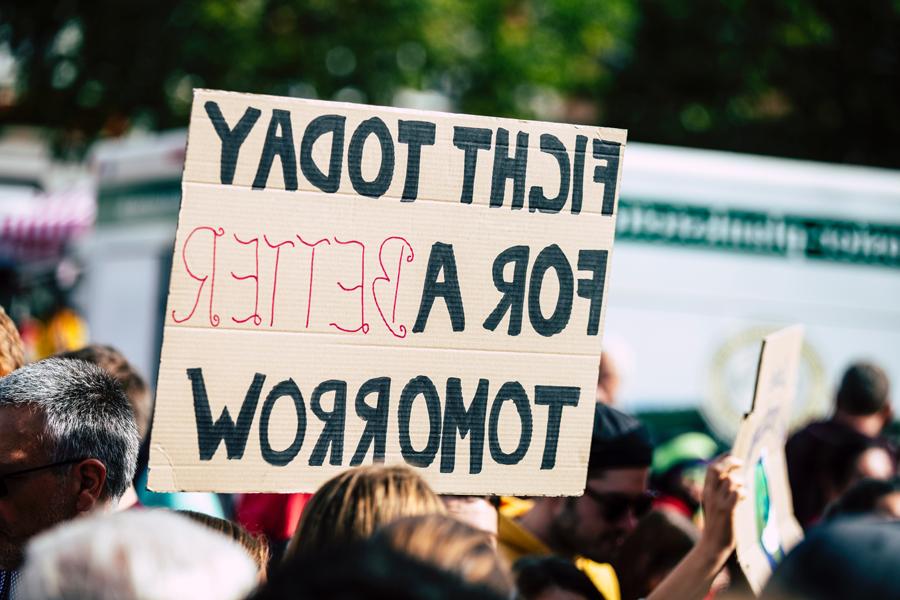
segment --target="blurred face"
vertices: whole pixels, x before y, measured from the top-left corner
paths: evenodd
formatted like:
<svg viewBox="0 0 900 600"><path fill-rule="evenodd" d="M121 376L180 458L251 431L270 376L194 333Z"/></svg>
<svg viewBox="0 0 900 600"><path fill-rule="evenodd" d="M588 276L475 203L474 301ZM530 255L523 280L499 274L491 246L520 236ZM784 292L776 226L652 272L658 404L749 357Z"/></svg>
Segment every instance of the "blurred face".
<svg viewBox="0 0 900 600"><path fill-rule="evenodd" d="M701 503L706 473L706 465L699 465L684 469L680 475L680 479L681 487L687 495L699 505Z"/></svg>
<svg viewBox="0 0 900 600"><path fill-rule="evenodd" d="M67 493L66 478L60 475L59 469L44 469L17 476L3 478L7 493L0 498L0 569L11 569L19 566L23 557L24 546L32 536L76 514L74 495ZM43 418L27 408L19 407L0 407L0 477L7 474L48 464L53 462L41 442L43 431Z"/></svg>
<svg viewBox="0 0 900 600"><path fill-rule="evenodd" d="M618 372L612 360L606 353L602 353L597 384L596 395L596 401L608 405L613 405L617 396L620 384L620 380Z"/></svg>
<svg viewBox="0 0 900 600"><path fill-rule="evenodd" d="M605 471L601 476L588 478L585 495L561 502L552 526L552 534L558 546L598 562L607 562L611 560L626 537L635 527L639 519L637 508L646 499L649 468L629 468Z"/></svg>
<svg viewBox="0 0 900 600"><path fill-rule="evenodd" d="M497 528L497 512L493 505L484 497L474 496L442 496L442 500L449 514L453 517L475 528L490 534L492 542L496 542Z"/></svg>
<svg viewBox="0 0 900 600"><path fill-rule="evenodd" d="M878 515L893 519L900 519L900 492L895 492L886 495L877 502L875 511Z"/></svg>
<svg viewBox="0 0 900 600"><path fill-rule="evenodd" d="M890 455L884 448L878 447L874 447L868 449L861 454L856 464L856 480L867 478L886 480L894 476L895 472L893 460Z"/></svg>

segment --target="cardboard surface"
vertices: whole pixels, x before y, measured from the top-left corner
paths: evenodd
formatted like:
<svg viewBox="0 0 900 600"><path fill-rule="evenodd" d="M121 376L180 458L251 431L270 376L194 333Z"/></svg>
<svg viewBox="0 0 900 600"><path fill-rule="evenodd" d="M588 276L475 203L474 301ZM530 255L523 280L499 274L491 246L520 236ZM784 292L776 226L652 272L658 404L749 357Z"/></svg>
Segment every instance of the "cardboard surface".
<svg viewBox="0 0 900 600"><path fill-rule="evenodd" d="M467 494L575 495L584 487L625 131L198 90L193 105L162 352L150 462L150 487L155 490L310 491L347 466L380 460L417 467L437 492Z"/></svg>
<svg viewBox="0 0 900 600"><path fill-rule="evenodd" d="M796 393L803 334L802 326L796 325L776 332L764 338L761 350L752 409L742 422L731 453L744 463L742 475L746 486L746 498L738 504L735 516L737 551L738 560L754 592L758 595L768 580L775 566L803 537L802 529L794 518L792 500L784 452L791 407Z"/></svg>

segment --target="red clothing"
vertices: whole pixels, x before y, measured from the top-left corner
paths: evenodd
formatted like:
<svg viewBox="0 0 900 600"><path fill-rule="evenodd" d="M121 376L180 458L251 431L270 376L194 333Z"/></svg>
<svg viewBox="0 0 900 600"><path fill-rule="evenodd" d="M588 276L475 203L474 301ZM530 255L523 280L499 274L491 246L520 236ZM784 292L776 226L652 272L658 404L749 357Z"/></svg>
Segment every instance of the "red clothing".
<svg viewBox="0 0 900 600"><path fill-rule="evenodd" d="M653 505L653 509L658 510L668 510L681 515L690 520L693 520L694 516L694 512L686 502L679 498L673 495L662 495L654 500Z"/></svg>
<svg viewBox="0 0 900 600"><path fill-rule="evenodd" d="M252 533L259 534L265 534L270 540L279 541L286 541L290 539L297 527L302 511L312 494L261 494L243 494L237 499L235 520Z"/></svg>

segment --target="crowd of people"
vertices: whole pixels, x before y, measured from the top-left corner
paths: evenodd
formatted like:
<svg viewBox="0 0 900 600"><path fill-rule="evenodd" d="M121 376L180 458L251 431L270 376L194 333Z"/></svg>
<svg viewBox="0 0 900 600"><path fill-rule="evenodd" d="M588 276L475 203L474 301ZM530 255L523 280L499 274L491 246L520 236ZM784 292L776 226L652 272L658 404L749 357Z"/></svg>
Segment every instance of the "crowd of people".
<svg viewBox="0 0 900 600"><path fill-rule="evenodd" d="M110 347L96 346L25 365L0 323L0 411L0 600L109 599L467 598L654 600L753 597L734 558L734 511L744 493L739 460L719 452L715 441L699 433L683 434L655 448L642 422L608 404L615 396L614 370L608 363L601 371L585 488L582 496L523 498L437 495L413 469L398 465L368 465L343 471L310 495L151 494L145 487L152 401L148 386L122 355ZM770 598L900 598L900 481L896 476L896 450L881 434L891 419L888 379L878 367L862 362L849 368L839 389L833 418L804 427L788 440L786 452L797 518L807 531L806 539L777 566L763 596Z"/></svg>

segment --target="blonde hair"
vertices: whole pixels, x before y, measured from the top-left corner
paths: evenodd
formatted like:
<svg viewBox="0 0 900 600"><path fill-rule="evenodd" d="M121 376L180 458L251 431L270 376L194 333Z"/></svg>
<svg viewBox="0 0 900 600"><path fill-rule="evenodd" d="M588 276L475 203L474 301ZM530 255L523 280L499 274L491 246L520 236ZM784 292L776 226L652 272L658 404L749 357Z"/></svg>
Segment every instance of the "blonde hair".
<svg viewBox="0 0 900 600"><path fill-rule="evenodd" d="M408 468L400 466L373 465L350 469L332 478L322 485L305 506L298 526L287 548L286 557L317 552L324 549L370 538L377 529L399 518L436 513L445 514L445 508L440 499L417 474Z"/></svg>
<svg viewBox="0 0 900 600"><path fill-rule="evenodd" d="M0 377L6 376L13 371L21 367L25 364L24 355L24 347L22 341L15 324L0 305Z"/></svg>
<svg viewBox="0 0 900 600"><path fill-rule="evenodd" d="M375 539L383 542L390 547L413 558L457 575L469 583L488 587L504 596L509 596L513 589L510 574L498 556L489 534L451 517L437 514L398 519L384 527L376 534Z"/></svg>

